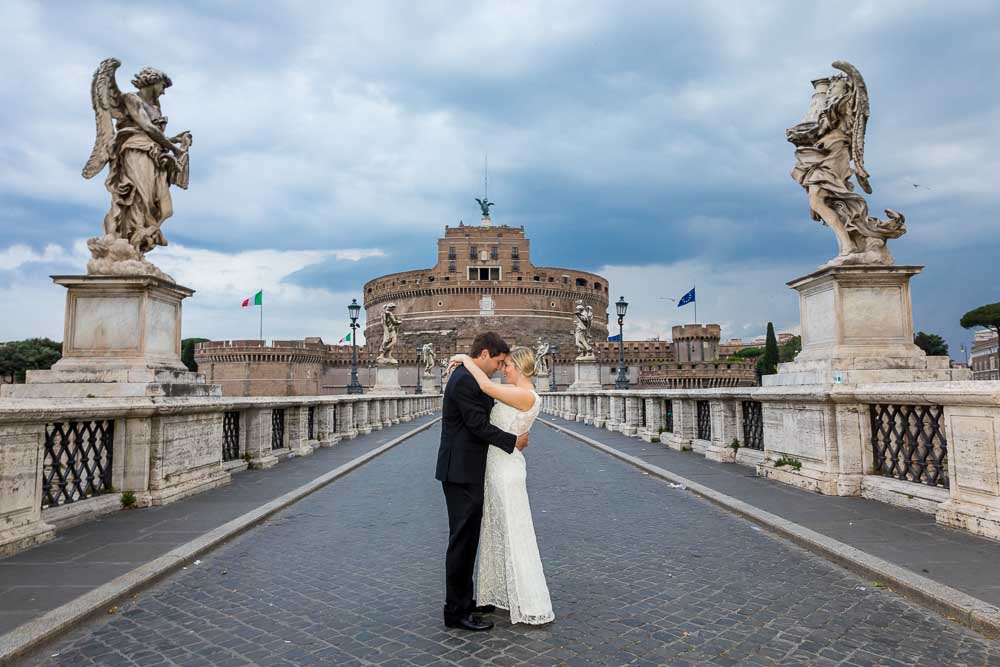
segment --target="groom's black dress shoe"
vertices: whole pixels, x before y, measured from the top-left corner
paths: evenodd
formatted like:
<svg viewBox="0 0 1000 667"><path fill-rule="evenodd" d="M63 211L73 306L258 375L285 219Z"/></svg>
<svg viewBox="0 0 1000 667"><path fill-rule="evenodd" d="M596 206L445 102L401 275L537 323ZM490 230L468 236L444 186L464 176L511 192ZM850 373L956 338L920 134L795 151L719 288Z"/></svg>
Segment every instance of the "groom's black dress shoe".
<svg viewBox="0 0 1000 667"><path fill-rule="evenodd" d="M486 605L476 606L473 609L473 613L480 614L491 614L496 611L496 607L491 604Z"/></svg>
<svg viewBox="0 0 1000 667"><path fill-rule="evenodd" d="M494 623L483 620L477 616L470 614L457 618L445 618L445 625L450 628L464 629L470 631L486 631L494 628Z"/></svg>

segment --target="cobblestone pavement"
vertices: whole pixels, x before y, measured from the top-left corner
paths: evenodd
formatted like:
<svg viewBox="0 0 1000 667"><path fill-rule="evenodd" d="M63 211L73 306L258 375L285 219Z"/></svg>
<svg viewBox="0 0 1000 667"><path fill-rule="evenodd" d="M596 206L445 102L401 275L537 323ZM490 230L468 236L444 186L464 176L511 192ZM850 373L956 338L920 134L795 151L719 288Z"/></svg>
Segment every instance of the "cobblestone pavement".
<svg viewBox="0 0 1000 667"><path fill-rule="evenodd" d="M301 665L324 664L432 665L1000 665L999 645L771 535L701 500L541 425L536 427L529 450L529 488L542 556L557 616L555 623L539 628L511 626L501 612L491 633L472 634L447 630L442 623L444 549L447 531L443 494L432 476L440 427L434 427L282 513L106 615L32 656L28 663L51 665Z"/></svg>

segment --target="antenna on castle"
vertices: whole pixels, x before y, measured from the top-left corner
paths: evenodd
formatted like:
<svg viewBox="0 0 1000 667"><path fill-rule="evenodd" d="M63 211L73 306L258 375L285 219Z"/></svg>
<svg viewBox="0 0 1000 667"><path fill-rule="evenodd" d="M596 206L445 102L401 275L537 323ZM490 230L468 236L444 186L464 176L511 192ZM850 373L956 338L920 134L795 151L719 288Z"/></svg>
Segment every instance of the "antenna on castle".
<svg viewBox="0 0 1000 667"><path fill-rule="evenodd" d="M488 201L488 153L484 153L484 200Z"/></svg>

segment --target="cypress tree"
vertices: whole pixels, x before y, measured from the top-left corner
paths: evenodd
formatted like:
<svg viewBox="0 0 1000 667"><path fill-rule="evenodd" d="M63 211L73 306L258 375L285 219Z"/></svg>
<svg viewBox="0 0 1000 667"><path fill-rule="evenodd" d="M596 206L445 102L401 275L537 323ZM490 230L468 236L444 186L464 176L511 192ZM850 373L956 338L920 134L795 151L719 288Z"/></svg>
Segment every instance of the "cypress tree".
<svg viewBox="0 0 1000 667"><path fill-rule="evenodd" d="M759 375L767 375L776 373L779 360L779 351L777 341L774 330L773 323L769 322L767 326L767 332L764 352L758 363L758 371Z"/></svg>

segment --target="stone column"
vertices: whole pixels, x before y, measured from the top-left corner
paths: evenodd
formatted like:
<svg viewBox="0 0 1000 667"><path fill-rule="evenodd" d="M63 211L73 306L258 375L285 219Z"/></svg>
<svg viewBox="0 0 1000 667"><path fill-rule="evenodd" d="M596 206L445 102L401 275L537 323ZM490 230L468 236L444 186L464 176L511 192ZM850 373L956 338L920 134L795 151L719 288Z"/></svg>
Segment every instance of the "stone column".
<svg viewBox="0 0 1000 667"><path fill-rule="evenodd" d="M354 420L354 401L346 401L338 405L338 431L342 436L343 439L354 439L358 434Z"/></svg>
<svg viewBox="0 0 1000 667"><path fill-rule="evenodd" d="M595 412L593 418L593 425L598 428L603 428L607 422L608 416L608 397L603 395L599 395L595 397Z"/></svg>
<svg viewBox="0 0 1000 667"><path fill-rule="evenodd" d="M619 426L620 432L628 436L636 436L641 416L641 398L632 396L625 397L626 415L625 423Z"/></svg>
<svg viewBox="0 0 1000 667"><path fill-rule="evenodd" d="M393 425L398 425L401 420L401 407L399 399L390 399L391 411L391 416Z"/></svg>
<svg viewBox="0 0 1000 667"><path fill-rule="evenodd" d="M711 401L712 435L712 443L705 451L705 457L713 461L730 463L735 462L737 450L731 446L735 440L738 444L741 433L741 418L739 414L740 402L735 400L717 399Z"/></svg>
<svg viewBox="0 0 1000 667"><path fill-rule="evenodd" d="M369 420L370 426L373 431L377 431L383 429L383 423L381 416L382 401L378 400L372 400L369 404Z"/></svg>
<svg viewBox="0 0 1000 667"><path fill-rule="evenodd" d="M663 426L663 418L662 403L661 399L655 398L645 398L646 415L646 423L642 425L639 434L642 439L647 442L660 442L660 431Z"/></svg>
<svg viewBox="0 0 1000 667"><path fill-rule="evenodd" d="M413 417L411 413L412 405L412 399L408 398L405 398L401 400L403 413L401 416L401 421L406 422L412 421Z"/></svg>
<svg viewBox="0 0 1000 667"><path fill-rule="evenodd" d="M317 431L317 435L319 447L328 447L338 443L341 437L337 434L336 423L336 412L337 408L336 404L325 404L316 406Z"/></svg>
<svg viewBox="0 0 1000 667"><path fill-rule="evenodd" d="M578 415L578 420L585 424L592 424L592 396L588 395L582 397L581 409Z"/></svg>
<svg viewBox="0 0 1000 667"><path fill-rule="evenodd" d="M689 399L673 399L673 431L664 442L672 449L679 450L690 450L697 431L696 401Z"/></svg>
<svg viewBox="0 0 1000 667"><path fill-rule="evenodd" d="M383 428L388 428L392 426L393 422L390 414L391 410L392 400L381 400L380 413Z"/></svg>
<svg viewBox="0 0 1000 667"><path fill-rule="evenodd" d="M247 425L246 452L250 457L249 466L254 469L265 469L273 466L278 462L278 458L274 455L271 447L272 429L272 408L252 408L247 411Z"/></svg>
<svg viewBox="0 0 1000 667"><path fill-rule="evenodd" d="M371 433L371 427L368 416L370 399L363 399L355 402L355 421L357 432L361 435L366 435Z"/></svg>
<svg viewBox="0 0 1000 667"><path fill-rule="evenodd" d="M311 454L313 450L308 437L308 406L302 406L298 407L290 407L286 408L286 429L288 433L288 448L293 455L303 456Z"/></svg>
<svg viewBox="0 0 1000 667"><path fill-rule="evenodd" d="M611 395L609 398L609 411L607 419L605 423L605 428L610 431L619 431L621 422L620 415L620 406L624 398L617 395Z"/></svg>

